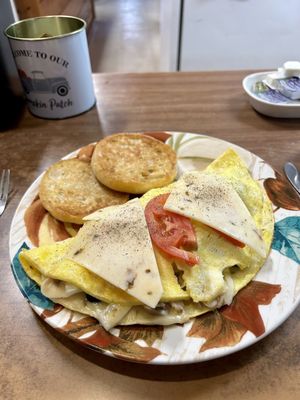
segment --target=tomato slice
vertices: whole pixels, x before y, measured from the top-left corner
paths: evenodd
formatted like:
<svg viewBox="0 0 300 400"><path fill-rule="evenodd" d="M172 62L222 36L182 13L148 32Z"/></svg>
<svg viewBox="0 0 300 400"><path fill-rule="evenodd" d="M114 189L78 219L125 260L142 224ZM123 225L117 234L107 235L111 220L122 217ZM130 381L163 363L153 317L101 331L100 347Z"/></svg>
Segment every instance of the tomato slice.
<svg viewBox="0 0 300 400"><path fill-rule="evenodd" d="M158 196L150 200L145 209L145 215L151 238L155 245L168 256L177 260L182 261L188 265L192 266L199 263L199 257L195 254L187 250L197 250L197 242L195 233L190 220L187 218L178 214L165 210L163 207L170 193L166 193Z"/></svg>

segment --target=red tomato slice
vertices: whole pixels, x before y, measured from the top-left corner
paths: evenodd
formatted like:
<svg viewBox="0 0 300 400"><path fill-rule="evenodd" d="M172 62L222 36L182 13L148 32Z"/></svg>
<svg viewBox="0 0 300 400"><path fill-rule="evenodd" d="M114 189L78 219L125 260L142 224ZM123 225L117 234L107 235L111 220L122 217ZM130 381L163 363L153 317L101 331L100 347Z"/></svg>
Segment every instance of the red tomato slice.
<svg viewBox="0 0 300 400"><path fill-rule="evenodd" d="M193 253L187 250L197 250L197 242L195 233L192 226L191 221L187 218L178 214L165 210L163 207L170 193L166 193L158 196L149 201L145 209L145 215L151 238L156 246L162 251L170 257L180 261L182 261L191 266L199 263L199 257Z"/></svg>

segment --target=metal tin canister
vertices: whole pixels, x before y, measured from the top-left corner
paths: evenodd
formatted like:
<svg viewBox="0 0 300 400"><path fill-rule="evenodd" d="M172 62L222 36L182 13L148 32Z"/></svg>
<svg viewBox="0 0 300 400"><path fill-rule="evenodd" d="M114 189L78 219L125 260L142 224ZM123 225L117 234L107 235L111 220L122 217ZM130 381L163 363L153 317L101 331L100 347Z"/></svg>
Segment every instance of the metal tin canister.
<svg viewBox="0 0 300 400"><path fill-rule="evenodd" d="M5 33L9 40L12 51L26 98L29 110L36 116L49 119L58 119L70 117L80 114L90 109L95 103L95 99L86 33L86 22L80 18L69 16L44 16L22 20L12 24L6 28Z"/></svg>

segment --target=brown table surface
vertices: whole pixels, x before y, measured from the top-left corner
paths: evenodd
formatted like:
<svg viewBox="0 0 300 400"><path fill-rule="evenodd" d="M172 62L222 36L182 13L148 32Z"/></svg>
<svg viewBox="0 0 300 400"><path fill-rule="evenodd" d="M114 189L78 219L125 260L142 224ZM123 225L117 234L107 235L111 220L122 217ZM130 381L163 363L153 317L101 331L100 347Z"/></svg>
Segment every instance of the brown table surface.
<svg viewBox="0 0 300 400"><path fill-rule="evenodd" d="M70 151L114 132L167 130L204 133L236 143L255 153L280 170L285 161L290 160L300 166L300 120L287 120L264 117L252 110L242 89L241 79L251 71L234 71L236 72L182 73L103 74L93 75L98 106L78 117L57 121L38 119L25 112L17 128L0 133L0 169L10 167L12 175L12 190L6 211L0 218L0 259L1 263L0 298L0 399L7 399L170 399L260 399L299 399L300 385L299 350L300 312L299 308L274 332L250 348L218 360L183 366L158 366L135 364L110 358L84 349L60 336L37 318L28 305L17 287L10 269L8 250L8 235L13 214L24 192L34 179L51 164Z"/></svg>

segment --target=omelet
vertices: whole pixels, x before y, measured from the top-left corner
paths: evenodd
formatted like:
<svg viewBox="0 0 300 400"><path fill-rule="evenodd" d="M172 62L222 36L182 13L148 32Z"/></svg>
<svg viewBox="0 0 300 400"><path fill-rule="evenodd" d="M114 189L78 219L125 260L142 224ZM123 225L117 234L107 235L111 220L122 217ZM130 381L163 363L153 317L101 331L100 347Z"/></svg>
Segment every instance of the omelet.
<svg viewBox="0 0 300 400"><path fill-rule="evenodd" d="M135 278L150 271L146 258L144 267L140 262L137 271L128 267L124 283L116 271L111 272L111 282L104 278L107 269L112 268L108 259L104 265L97 264L97 255L100 251L101 243L98 239L98 249L90 257L72 258L81 248L82 238L100 235L94 229L100 225L94 222L102 218L102 227L107 215L113 213L114 209L92 214L76 237L58 243L21 251L20 260L26 273L41 286L42 292L54 301L68 308L97 318L106 330L116 325L145 324L155 324L168 325L176 323L183 323L194 317L232 302L234 295L251 281L266 260L272 241L274 225L272 207L262 186L252 178L245 164L233 150L230 149L209 165L204 172L221 180L232 189L249 213L263 243L265 254L248 245L239 247L230 242L213 227L195 219L191 220L197 239L198 247L197 252L200 262L192 267L172 260L153 246L162 289L158 299L149 305L145 299L147 294L151 297L150 291L140 294L139 290L144 288L142 282L135 293L131 291ZM153 198L163 193L172 193L181 184L180 180L166 187L151 190L135 201L143 207ZM137 292L140 297L135 297Z"/></svg>
<svg viewBox="0 0 300 400"><path fill-rule="evenodd" d="M255 225L255 231L253 235L259 238L258 251L247 245L242 248L235 246L210 227L194 220L193 224L196 231L198 244L198 254L202 263L192 268L182 266L184 273L183 277L190 295L195 302L201 301L210 306L217 304L223 305L225 295L230 298L229 305L233 296L253 278L264 263L270 248L273 236L274 222L271 203L261 185L253 179L240 157L233 150L229 149L206 168L205 172L222 180L235 191L245 206ZM222 231L222 221L217 220L219 225L214 226ZM264 249L260 249L262 241ZM250 236L248 230L245 235ZM246 222L241 220L240 225ZM228 292L229 288L231 292L230 296Z"/></svg>

